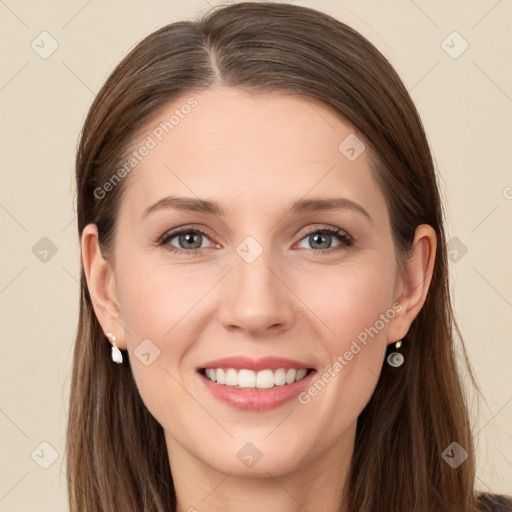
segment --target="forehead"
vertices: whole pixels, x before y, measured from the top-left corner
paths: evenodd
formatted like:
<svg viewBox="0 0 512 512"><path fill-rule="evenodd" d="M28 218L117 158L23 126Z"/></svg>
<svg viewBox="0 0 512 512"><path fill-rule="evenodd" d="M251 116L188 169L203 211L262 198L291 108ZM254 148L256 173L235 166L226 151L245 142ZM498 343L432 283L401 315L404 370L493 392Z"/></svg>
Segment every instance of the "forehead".
<svg viewBox="0 0 512 512"><path fill-rule="evenodd" d="M221 87L183 95L164 108L146 125L134 147L135 152L144 146L148 147L127 178L124 205L129 204L131 211L142 212L149 203L169 194L215 199L228 206L236 204L241 208L261 209L263 204L277 204L287 196L297 199L307 194L342 194L359 201L373 197L376 207L383 206L383 199L370 171L370 156L368 150L364 150L354 159L354 151L346 153L347 142L358 154L364 146L352 127L324 105L298 96L276 92L253 95L235 88Z"/></svg>

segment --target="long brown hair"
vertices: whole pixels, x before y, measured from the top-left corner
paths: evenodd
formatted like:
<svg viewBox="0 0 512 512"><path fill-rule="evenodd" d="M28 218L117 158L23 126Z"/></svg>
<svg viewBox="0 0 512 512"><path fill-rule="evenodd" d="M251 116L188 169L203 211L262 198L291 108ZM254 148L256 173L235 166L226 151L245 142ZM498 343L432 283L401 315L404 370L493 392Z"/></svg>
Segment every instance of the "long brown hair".
<svg viewBox="0 0 512 512"><path fill-rule="evenodd" d="M147 121L177 97L218 84L242 88L252 92L281 91L321 102L351 125L366 143L372 157L372 171L386 198L396 252L401 262L406 260L417 225L428 224L436 230L438 245L434 271L426 302L408 332L403 347L406 363L398 370L385 365L372 398L358 419L355 448L345 492L350 512L472 512L480 508L474 494L475 457L465 397L457 369L453 330L460 334L452 312L449 290L447 256L442 207L433 161L419 115L407 91L391 64L368 40L348 26L314 9L291 5L250 2L214 9L198 21L175 22L154 32L138 44L113 71L91 105L81 136L76 161L78 234L91 222L98 226L101 249L107 258L112 249L124 179L99 201L96 192L112 177ZM69 500L71 511L174 512L176 501L162 427L143 404L125 356L123 365L112 365L107 341L95 315L82 266L79 322L74 353L66 448ZM455 441L469 454L466 460L454 470L441 455ZM460 353L471 380L475 384L464 350Z"/></svg>

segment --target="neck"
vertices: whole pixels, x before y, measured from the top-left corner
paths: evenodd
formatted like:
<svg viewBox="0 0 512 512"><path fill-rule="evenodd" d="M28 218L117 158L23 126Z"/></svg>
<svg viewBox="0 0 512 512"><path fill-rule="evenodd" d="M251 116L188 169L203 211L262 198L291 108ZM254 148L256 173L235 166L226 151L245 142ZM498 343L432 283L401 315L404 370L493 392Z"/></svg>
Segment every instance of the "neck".
<svg viewBox="0 0 512 512"><path fill-rule="evenodd" d="M342 496L353 452L355 429L355 423L352 428L344 433L333 446L315 458L289 471L266 471L254 477L237 474L237 467L227 473L220 472L210 465L200 460L188 451L174 438L166 433L166 438L177 501L176 512L218 512L229 510L240 512L259 512L263 510L270 512L321 512L330 511L343 512L347 509Z"/></svg>

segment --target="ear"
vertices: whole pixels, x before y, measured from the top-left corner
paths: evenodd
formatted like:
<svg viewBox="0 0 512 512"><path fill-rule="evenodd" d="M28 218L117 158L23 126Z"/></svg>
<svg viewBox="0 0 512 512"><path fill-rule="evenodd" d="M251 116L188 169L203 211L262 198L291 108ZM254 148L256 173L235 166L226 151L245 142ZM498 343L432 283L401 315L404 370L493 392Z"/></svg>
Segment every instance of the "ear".
<svg viewBox="0 0 512 512"><path fill-rule="evenodd" d="M116 337L116 345L121 349L126 349L126 333L122 323L120 309L118 299L114 273L109 263L104 259L99 246L99 241L97 227L95 224L88 224L83 230L81 238L81 247L83 266L89 292L92 300L94 311L102 328L105 333L112 332Z"/></svg>
<svg viewBox="0 0 512 512"><path fill-rule="evenodd" d="M410 256L397 276L397 291L395 295L400 297L399 302L402 307L390 323L387 330L387 343L390 344L402 339L407 333L413 321L423 306L429 289L434 268L437 243L436 231L429 225L423 224L416 228L415 235Z"/></svg>

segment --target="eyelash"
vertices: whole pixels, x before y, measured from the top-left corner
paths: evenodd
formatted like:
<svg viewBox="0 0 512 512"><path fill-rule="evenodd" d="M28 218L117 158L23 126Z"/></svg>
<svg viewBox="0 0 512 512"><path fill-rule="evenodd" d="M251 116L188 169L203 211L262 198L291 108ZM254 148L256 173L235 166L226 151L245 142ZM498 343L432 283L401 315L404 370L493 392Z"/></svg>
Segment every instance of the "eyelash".
<svg viewBox="0 0 512 512"><path fill-rule="evenodd" d="M340 245L329 249L318 250L310 249L312 251L316 253L332 253L342 249L351 247L354 243L354 239L344 231L338 228L330 226L323 226L305 233L300 240L300 241L312 234L318 233L334 235L341 241ZM205 237L210 238L206 232L199 228L194 228L190 227L182 227L166 233L159 239L158 244L160 246L167 245L166 249L171 252L178 254L198 255L202 248L185 250L168 245L168 242L177 236L183 233L191 233L200 234Z"/></svg>

